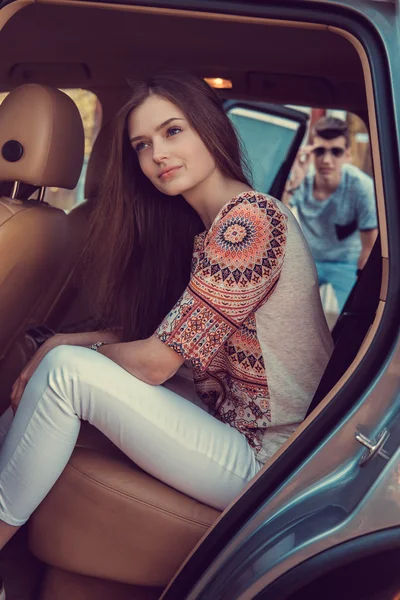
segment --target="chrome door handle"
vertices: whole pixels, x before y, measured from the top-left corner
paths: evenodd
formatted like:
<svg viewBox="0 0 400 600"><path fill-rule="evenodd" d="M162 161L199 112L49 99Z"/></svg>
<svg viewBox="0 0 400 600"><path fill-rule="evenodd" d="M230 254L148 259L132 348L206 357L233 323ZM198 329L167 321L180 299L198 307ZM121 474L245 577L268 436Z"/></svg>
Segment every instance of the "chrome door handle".
<svg viewBox="0 0 400 600"><path fill-rule="evenodd" d="M357 441L367 448L369 450L361 456L359 464L361 466L365 466L367 463L369 461L377 455L381 456L384 460L389 460L390 458L389 454L383 449L383 447L389 437L390 434L385 427L377 436L376 440L372 440L367 437L363 434L357 431L355 436Z"/></svg>

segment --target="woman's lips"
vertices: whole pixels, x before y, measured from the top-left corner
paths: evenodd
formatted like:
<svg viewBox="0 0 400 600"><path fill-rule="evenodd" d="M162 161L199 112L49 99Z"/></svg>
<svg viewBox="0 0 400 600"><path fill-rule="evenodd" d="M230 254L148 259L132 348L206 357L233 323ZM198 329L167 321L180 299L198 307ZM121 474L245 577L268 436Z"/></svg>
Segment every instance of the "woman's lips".
<svg viewBox="0 0 400 600"><path fill-rule="evenodd" d="M182 167L179 166L177 167L172 167L169 169L163 171L159 176L160 179L164 179L168 178L174 174L174 173Z"/></svg>

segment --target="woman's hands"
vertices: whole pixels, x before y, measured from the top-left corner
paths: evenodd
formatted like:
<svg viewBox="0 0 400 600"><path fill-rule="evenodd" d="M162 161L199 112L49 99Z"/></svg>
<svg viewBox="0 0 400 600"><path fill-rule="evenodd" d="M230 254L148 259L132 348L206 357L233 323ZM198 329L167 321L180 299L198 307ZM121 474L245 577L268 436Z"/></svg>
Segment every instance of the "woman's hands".
<svg viewBox="0 0 400 600"><path fill-rule="evenodd" d="M110 331L101 331L97 332L71 333L66 334L62 333L56 334L43 343L24 368L13 386L11 394L11 408L15 414L22 396L25 390L27 384L42 360L53 348L62 345L89 346L97 341L101 341L112 344L118 342L118 336Z"/></svg>
<svg viewBox="0 0 400 600"><path fill-rule="evenodd" d="M27 384L38 366L47 353L58 345L65 343L59 339L63 336L60 334L56 334L44 342L29 361L14 384L11 393L11 407L15 415L21 398Z"/></svg>

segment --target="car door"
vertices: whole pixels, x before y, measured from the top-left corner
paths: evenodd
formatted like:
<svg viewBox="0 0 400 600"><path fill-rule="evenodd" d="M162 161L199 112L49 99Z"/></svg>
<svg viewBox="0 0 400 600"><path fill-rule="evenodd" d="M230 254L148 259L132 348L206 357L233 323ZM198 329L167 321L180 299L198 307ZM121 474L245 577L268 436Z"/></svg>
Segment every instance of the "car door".
<svg viewBox="0 0 400 600"><path fill-rule="evenodd" d="M252 176L252 184L257 191L270 194L275 197L280 198L292 165L298 150L304 138L307 128L308 114L285 106L259 102L229 100L224 102L224 107L229 117L236 129L242 142Z"/></svg>
<svg viewBox="0 0 400 600"><path fill-rule="evenodd" d="M373 140L375 180L384 184L377 192L381 230L384 240L378 256L384 275L373 274L369 282L378 282L378 303L375 307L376 314L354 360L340 379L336 380L316 412L303 423L290 443L219 520L174 578L162 599L209 600L299 600L317 598L395 600L399 597L400 511L400 393L399 292L398 261L399 253L398 172L399 144L398 115L399 71L390 67L398 62L399 13L394 3L358 1L356 9L352 0L342 0L334 3L322 2L299 3L297 8L264 2L252 3L253 15L275 18L283 15L293 23L307 20L341 32L354 41L365 69L365 85L369 100L366 114ZM337 346L334 362L338 362L346 348ZM265 76L264 90L268 90L274 79ZM241 7L244 14L250 4L242 2ZM366 69L368 55L371 72ZM318 56L318 46L312 51ZM354 333L346 326L349 336ZM250 145L254 139L248 134Z"/></svg>

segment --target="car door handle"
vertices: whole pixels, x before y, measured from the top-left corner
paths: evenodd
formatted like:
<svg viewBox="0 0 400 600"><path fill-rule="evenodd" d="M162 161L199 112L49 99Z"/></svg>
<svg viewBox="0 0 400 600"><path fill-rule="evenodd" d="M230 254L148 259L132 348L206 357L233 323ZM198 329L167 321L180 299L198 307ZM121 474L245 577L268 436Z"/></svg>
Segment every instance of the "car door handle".
<svg viewBox="0 0 400 600"><path fill-rule="evenodd" d="M390 458L389 454L383 449L383 447L390 435L389 431L385 428L377 436L376 440L370 439L363 434L361 432L357 431L355 436L357 441L367 448L368 452L365 453L361 456L359 464L360 466L364 466L373 458L378 455L385 459L385 460L389 460Z"/></svg>

